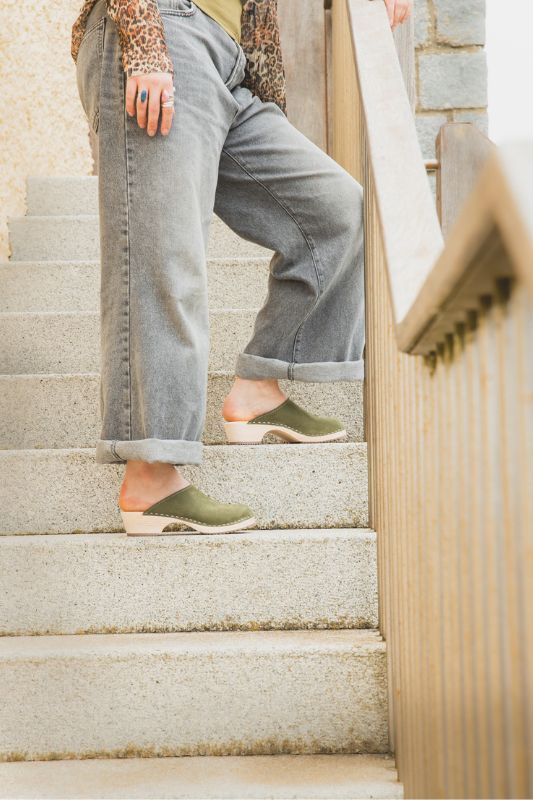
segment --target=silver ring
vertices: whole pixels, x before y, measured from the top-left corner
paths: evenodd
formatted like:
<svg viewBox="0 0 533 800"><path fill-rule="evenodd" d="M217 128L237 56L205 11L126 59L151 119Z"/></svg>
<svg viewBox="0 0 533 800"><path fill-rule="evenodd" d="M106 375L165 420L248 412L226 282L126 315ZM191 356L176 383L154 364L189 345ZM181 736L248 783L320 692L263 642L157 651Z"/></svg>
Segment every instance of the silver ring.
<svg viewBox="0 0 533 800"><path fill-rule="evenodd" d="M161 103L161 107L165 108L168 107L173 107L174 105L174 100L172 99L166 101Z"/></svg>

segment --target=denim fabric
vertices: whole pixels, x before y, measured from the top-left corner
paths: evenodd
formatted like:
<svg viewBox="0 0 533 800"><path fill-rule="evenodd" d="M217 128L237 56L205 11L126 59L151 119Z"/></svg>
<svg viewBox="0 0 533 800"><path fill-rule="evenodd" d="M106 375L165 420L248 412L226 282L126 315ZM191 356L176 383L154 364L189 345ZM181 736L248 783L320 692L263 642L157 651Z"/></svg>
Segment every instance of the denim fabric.
<svg viewBox="0 0 533 800"><path fill-rule="evenodd" d="M169 51L175 67L175 115L169 136L149 136L125 110L125 75L122 68L117 27L106 14L105 0L98 0L91 12L76 64L81 103L98 141L101 272L101 433L96 452L96 462L161 461L176 464L201 463L206 403L209 338L206 249L213 211L240 236L273 250L266 301L258 313L251 339L236 359L235 374L248 379L272 378L311 381L353 380L363 378L364 302L362 188L344 169L292 125L276 104L262 101L241 85L245 68L245 53L220 25L189 0L158 0Z"/></svg>

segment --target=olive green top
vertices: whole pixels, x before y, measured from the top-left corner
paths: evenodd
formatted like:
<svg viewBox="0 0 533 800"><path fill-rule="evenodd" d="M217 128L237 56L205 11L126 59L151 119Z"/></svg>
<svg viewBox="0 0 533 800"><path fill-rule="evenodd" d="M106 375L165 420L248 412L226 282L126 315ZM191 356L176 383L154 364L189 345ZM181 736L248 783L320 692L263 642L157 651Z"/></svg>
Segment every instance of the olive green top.
<svg viewBox="0 0 533 800"><path fill-rule="evenodd" d="M195 4L207 14L218 22L237 43L240 43L241 25L241 15L242 9L241 0L195 0Z"/></svg>

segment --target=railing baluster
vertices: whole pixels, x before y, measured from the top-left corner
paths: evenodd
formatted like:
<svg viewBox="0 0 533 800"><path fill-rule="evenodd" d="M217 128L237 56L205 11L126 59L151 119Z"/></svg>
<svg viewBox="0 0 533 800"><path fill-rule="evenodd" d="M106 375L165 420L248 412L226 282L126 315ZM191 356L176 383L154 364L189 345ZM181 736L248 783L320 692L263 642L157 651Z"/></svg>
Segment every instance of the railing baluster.
<svg viewBox="0 0 533 800"><path fill-rule="evenodd" d="M533 358L533 146L523 145L493 153L477 175L491 145L468 126L445 127L440 138L440 202L447 241L444 248L404 86L383 5L362 0L333 0L331 11L330 153L365 185L365 293L367 333L365 372L365 430L368 443L370 524L377 531L380 627L388 646L391 739L406 797L521 797L533 795L533 720Z"/></svg>

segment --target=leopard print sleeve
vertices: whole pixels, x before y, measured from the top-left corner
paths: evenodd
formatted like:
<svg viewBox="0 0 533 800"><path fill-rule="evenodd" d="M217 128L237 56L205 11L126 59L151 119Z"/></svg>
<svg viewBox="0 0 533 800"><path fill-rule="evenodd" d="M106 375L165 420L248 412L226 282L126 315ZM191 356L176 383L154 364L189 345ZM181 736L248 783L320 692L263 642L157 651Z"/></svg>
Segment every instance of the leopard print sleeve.
<svg viewBox="0 0 533 800"><path fill-rule="evenodd" d="M287 113L286 86L285 73L281 49L279 26L277 10L277 0L243 0L243 6L241 22L241 44L246 56L246 67L243 85L259 96L265 102L270 101L276 103L285 114Z"/></svg>
<svg viewBox="0 0 533 800"><path fill-rule="evenodd" d="M173 74L174 70L167 48L163 23L160 14L157 0L107 0L108 14L117 26L122 53L122 65L127 75L140 74L145 74L153 72L168 72Z"/></svg>

